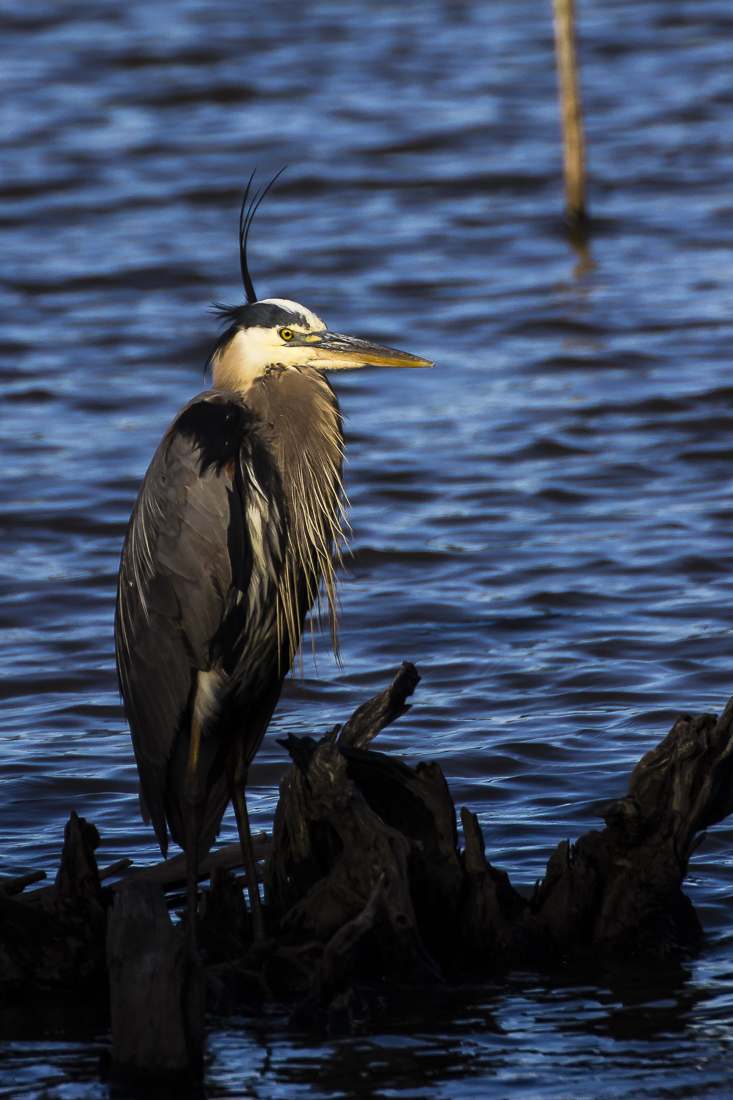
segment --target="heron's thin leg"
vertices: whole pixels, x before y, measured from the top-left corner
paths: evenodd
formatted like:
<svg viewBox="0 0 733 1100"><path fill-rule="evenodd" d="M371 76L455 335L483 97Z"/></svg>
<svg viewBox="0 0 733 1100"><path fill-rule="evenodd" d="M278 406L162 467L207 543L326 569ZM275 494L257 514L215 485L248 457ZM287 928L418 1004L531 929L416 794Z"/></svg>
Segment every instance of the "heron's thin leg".
<svg viewBox="0 0 733 1100"><path fill-rule="evenodd" d="M197 943L198 862L198 841L204 802L200 788L199 765L201 734L201 724L194 719L191 725L190 744L186 775L185 814L188 929L190 942L195 950Z"/></svg>
<svg viewBox="0 0 733 1100"><path fill-rule="evenodd" d="M245 796L245 789L248 769L243 765L241 745L234 749L237 758L233 761L230 756L228 772L229 792L234 807L247 883L253 927L254 947L261 946L264 942L264 923L252 845L252 841Z"/></svg>

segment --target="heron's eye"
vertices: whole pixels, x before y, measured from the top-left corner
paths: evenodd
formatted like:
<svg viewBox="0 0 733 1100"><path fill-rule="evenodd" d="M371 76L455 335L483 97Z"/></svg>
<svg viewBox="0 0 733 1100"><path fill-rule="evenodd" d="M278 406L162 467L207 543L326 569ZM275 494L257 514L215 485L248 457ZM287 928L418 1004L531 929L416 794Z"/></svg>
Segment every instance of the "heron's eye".
<svg viewBox="0 0 733 1100"><path fill-rule="evenodd" d="M281 329L279 334L284 341L289 341L293 338L294 334L291 329L285 328Z"/></svg>

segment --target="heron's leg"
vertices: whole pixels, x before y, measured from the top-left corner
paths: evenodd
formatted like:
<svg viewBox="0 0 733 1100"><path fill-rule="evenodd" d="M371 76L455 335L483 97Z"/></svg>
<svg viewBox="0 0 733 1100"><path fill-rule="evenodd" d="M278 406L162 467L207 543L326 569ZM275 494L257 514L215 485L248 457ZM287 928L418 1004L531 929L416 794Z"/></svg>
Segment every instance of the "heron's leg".
<svg viewBox="0 0 733 1100"><path fill-rule="evenodd" d="M197 944L198 858L198 841L205 800L200 784L199 765L201 737L201 725L194 718L191 725L190 744L186 775L185 806L186 859L188 928L189 939L195 950Z"/></svg>
<svg viewBox="0 0 733 1100"><path fill-rule="evenodd" d="M234 807L247 883L253 927L254 947L261 946L264 942L264 923L252 845L252 841L245 796L245 792L248 770L244 764L242 746L237 744L230 755L227 771L230 797Z"/></svg>

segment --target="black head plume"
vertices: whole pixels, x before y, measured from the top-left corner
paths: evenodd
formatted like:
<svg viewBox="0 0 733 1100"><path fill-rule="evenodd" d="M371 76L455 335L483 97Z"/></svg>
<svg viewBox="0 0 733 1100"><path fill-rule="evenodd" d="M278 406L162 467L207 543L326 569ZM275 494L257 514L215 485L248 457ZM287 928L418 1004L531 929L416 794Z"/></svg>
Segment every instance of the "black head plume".
<svg viewBox="0 0 733 1100"><path fill-rule="evenodd" d="M273 178L262 191L258 189L247 204L256 169L250 177L245 192L240 213L239 230L240 264L245 297L248 304L254 304L257 300L256 294L248 268L246 254L248 237L254 216L258 208L265 196L285 169L284 167Z"/></svg>

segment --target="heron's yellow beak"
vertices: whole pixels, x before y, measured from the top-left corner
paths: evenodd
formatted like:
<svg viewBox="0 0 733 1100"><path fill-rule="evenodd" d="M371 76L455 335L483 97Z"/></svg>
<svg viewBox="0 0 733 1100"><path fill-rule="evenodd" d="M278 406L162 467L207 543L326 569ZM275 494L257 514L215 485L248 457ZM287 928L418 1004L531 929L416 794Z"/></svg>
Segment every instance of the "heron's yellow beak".
<svg viewBox="0 0 733 1100"><path fill-rule="evenodd" d="M327 332L308 333L303 340L304 345L312 348L312 355L309 359L309 364L325 370L339 370L356 369L368 366L419 367L434 367L433 363L423 358L398 350L337 333Z"/></svg>

